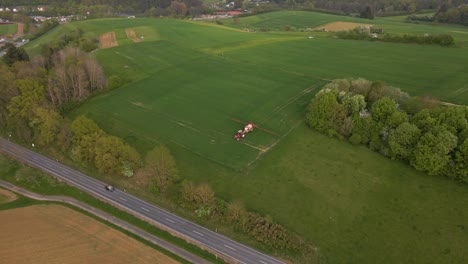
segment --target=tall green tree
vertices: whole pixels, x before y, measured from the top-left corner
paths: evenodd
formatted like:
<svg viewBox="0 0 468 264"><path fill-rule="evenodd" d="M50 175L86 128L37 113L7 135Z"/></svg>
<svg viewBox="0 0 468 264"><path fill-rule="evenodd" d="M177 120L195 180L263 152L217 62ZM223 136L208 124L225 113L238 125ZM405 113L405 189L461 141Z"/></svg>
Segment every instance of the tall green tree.
<svg viewBox="0 0 468 264"><path fill-rule="evenodd" d="M75 160L91 164L94 164L95 156L95 147L98 141L105 133L90 119L83 116L79 116L73 121L71 126L72 138L72 156Z"/></svg>
<svg viewBox="0 0 468 264"><path fill-rule="evenodd" d="M413 159L411 160L411 164L418 170L427 172L430 175L436 175L442 172L450 161L450 154L457 145L457 137L443 127L438 126L433 129L422 136L418 142L414 151Z"/></svg>
<svg viewBox="0 0 468 264"><path fill-rule="evenodd" d="M420 129L416 125L406 122L399 125L389 137L388 141L391 151L393 157L395 157L406 160L411 158L413 154L413 150L417 143L421 134Z"/></svg>
<svg viewBox="0 0 468 264"><path fill-rule="evenodd" d="M133 174L134 169L138 166L139 160L139 154L129 145L119 138L114 136L104 135L97 139L95 149L95 157L94 164L99 171L104 174L117 174L129 177L134 175Z"/></svg>
<svg viewBox="0 0 468 264"><path fill-rule="evenodd" d="M372 105L371 110L371 115L374 120L374 121L387 125L387 121L392 114L397 111L397 106L396 101L388 97L382 97L382 98L378 100Z"/></svg>
<svg viewBox="0 0 468 264"><path fill-rule="evenodd" d="M25 50L22 47L18 48L13 44L9 43L5 45L6 49L6 52L2 59L8 66L12 66L15 62L22 61L29 61L29 57Z"/></svg>
<svg viewBox="0 0 468 264"><path fill-rule="evenodd" d="M341 127L342 127L343 121L346 117L346 110L344 105L340 104L337 99L337 95L336 91L332 90L323 90L317 94L311 102L309 106L308 111L306 118L307 123L312 127L331 136L332 135L337 134Z"/></svg>
<svg viewBox="0 0 468 264"><path fill-rule="evenodd" d="M464 139L466 140L459 146L457 151L455 154L455 166L456 178L466 183L468 183L468 139Z"/></svg>
<svg viewBox="0 0 468 264"><path fill-rule="evenodd" d="M146 170L151 176L152 181L159 192L164 193L168 188L171 185L179 178L175 160L167 147L161 145L156 147L147 153L145 160L145 165L144 170Z"/></svg>
<svg viewBox="0 0 468 264"><path fill-rule="evenodd" d="M45 145L51 144L56 142L57 137L60 132L62 123L63 123L63 119L61 115L57 112L53 110L40 107L34 110L35 116L36 121L39 132L39 143Z"/></svg>
<svg viewBox="0 0 468 264"><path fill-rule="evenodd" d="M436 118L432 117L431 113L429 109L423 109L414 115L411 121L411 123L415 124L422 132L427 132L434 128L436 126L437 122Z"/></svg>
<svg viewBox="0 0 468 264"><path fill-rule="evenodd" d="M8 116L8 112L7 107L9 105L12 98L19 95L19 92L15 84L15 77L8 67L4 66L5 65L0 64L0 127L7 127Z"/></svg>
<svg viewBox="0 0 468 264"><path fill-rule="evenodd" d="M33 79L17 80L16 82L16 86L19 91L19 95L12 98L8 108L9 113L10 117L14 119L18 119L31 120L34 115L33 110L37 107L47 104L45 93L45 89L43 85L37 80Z"/></svg>

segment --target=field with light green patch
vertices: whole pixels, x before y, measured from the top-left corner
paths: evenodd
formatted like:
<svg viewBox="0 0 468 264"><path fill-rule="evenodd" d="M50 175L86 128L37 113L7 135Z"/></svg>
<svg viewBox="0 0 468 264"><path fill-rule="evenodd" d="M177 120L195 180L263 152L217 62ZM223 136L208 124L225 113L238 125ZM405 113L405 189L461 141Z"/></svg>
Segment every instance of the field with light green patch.
<svg viewBox="0 0 468 264"><path fill-rule="evenodd" d="M227 200L241 200L252 210L268 215L316 246L327 263L465 263L468 257L463 245L467 244L468 216L464 206L468 201L468 188L448 180L424 175L399 162L389 160L367 149L329 138L309 130L302 122L306 105L315 92L330 79L349 77L382 80L414 95L431 94L445 101L463 104L468 103L468 53L465 46L452 48L333 39L322 33L271 31L265 34L241 31L249 23L281 29L284 24L304 28L336 21L368 23L358 19L303 12L278 12L240 19L240 24L231 26L226 19L223 26L212 23L162 19L110 19L83 21L63 25L26 46L29 52L38 53L40 45L79 26L91 38L110 31L115 31L119 46L94 52L109 76L118 76L131 80L129 84L91 99L71 113L71 117L83 114L92 118L108 132L122 137L143 153L160 143L166 144L176 158L181 177L195 181L209 183L218 195ZM436 32L456 31L467 32L465 28L408 24L394 18L383 18L372 21L398 33L431 31ZM256 129L244 141L236 142L232 139L234 132L243 126L238 121L255 121L264 130ZM126 28L134 29L143 41L135 43L126 37ZM466 40L465 32L454 36L459 44Z"/></svg>
<svg viewBox="0 0 468 264"><path fill-rule="evenodd" d="M18 25L16 24L0 24L0 36L5 35L13 35L17 33L18 29Z"/></svg>

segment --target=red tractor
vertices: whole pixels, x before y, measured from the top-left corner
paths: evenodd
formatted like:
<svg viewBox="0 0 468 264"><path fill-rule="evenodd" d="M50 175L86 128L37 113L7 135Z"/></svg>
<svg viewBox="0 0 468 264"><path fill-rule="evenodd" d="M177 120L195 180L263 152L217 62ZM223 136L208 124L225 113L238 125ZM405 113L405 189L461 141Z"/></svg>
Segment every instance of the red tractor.
<svg viewBox="0 0 468 264"><path fill-rule="evenodd" d="M247 133L253 131L254 125L252 122L248 122L250 123L246 124L242 130L238 130L236 134L234 135L234 139L236 140L240 140L240 139L245 137Z"/></svg>

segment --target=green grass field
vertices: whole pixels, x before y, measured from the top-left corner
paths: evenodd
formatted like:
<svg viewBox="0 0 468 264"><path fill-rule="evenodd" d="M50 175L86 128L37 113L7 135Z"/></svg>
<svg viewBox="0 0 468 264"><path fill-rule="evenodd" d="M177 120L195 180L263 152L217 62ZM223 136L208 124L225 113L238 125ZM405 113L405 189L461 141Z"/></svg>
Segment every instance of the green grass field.
<svg viewBox="0 0 468 264"><path fill-rule="evenodd" d="M403 23L401 18L384 18L371 21L400 33L460 31L454 35L460 48L338 40L319 33L313 40L306 37L312 33L288 32L250 33L239 30L247 25L281 29L285 24L304 28L335 21L368 22L357 19L304 12L278 12L243 18L239 25L220 26L213 23L160 19L109 19L84 21L63 25L26 46L28 52L37 53L40 43L45 43L75 27L81 27L88 36L96 37L105 32L115 31L119 47L101 50L95 53L108 75L125 76L133 82L125 86L93 98L71 113L71 117L84 114L94 119L106 131L122 137L143 153L159 143L168 145L175 157L182 177L199 182L208 182L219 196L227 200L243 200L250 209L270 216L317 246L329 263L464 263L468 257L463 245L467 244L467 211L462 208L468 201L467 188L445 179L426 176L397 161L392 161L368 150L325 137L306 128L302 123L304 110L311 97L328 79L349 77L382 80L414 95L434 95L445 101L463 104L468 103L468 53L463 43L468 36L466 28ZM257 129L242 142L232 140L233 133L243 126L235 120L256 122L263 130ZM126 38L125 28L132 28L145 39L137 44Z"/></svg>
<svg viewBox="0 0 468 264"><path fill-rule="evenodd" d="M468 29L460 25L450 25L430 23L409 24L405 22L406 16L390 17L378 17L373 20L370 20L345 16L338 16L320 13L301 11L284 11L280 12L274 12L262 14L254 16L239 18L236 24L232 18L222 20L225 25L230 27L242 29L246 28L259 30L261 28L268 29L274 31L283 31L286 26L294 27L297 30L311 28L315 28L328 23L340 21L341 22L350 22L367 24L371 24L383 28L385 32L397 34L402 34L406 33L411 34L450 34L456 39L458 44L462 46L468 45Z"/></svg>
<svg viewBox="0 0 468 264"><path fill-rule="evenodd" d="M18 29L18 25L16 24L0 24L0 36L5 35L13 35L17 33Z"/></svg>

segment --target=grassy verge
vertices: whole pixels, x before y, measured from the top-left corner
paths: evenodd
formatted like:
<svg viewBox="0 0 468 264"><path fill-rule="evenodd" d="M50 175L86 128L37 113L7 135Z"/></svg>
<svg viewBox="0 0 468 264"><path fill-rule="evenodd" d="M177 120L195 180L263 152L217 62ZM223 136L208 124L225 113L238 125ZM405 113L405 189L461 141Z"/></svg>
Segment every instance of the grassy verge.
<svg viewBox="0 0 468 264"><path fill-rule="evenodd" d="M225 263L208 252L204 251L193 245L187 243L181 239L174 237L168 233L157 228L152 225L101 201L77 189L57 181L53 178L41 172L29 167L23 166L1 154L0 157L0 178L7 181L42 195L63 195L71 197L90 205L112 215L133 225L152 234L214 263ZM32 204L31 199L23 197L13 202L0 206L0 208L11 206L11 208L18 207L24 204L24 206ZM144 243L150 245L173 257L174 255L160 248L155 246L148 242ZM130 234L126 231L118 228L111 224L101 220L101 221L114 227L127 234ZM84 213L98 220L100 219L85 212ZM144 240L137 238L140 241L144 242ZM178 261L181 258L177 257ZM81 213L83 211L78 209Z"/></svg>

